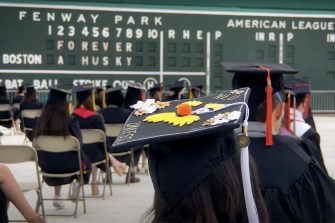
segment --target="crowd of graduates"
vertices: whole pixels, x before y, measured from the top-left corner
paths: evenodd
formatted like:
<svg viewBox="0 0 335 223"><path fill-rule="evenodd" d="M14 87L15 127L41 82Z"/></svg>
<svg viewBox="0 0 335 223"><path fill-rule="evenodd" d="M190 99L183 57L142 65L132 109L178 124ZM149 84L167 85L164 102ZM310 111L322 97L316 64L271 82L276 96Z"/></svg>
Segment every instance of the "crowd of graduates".
<svg viewBox="0 0 335 223"><path fill-rule="evenodd" d="M147 98L162 102L185 103L189 101L190 106L197 101L210 103L211 108L206 107L198 113L193 111L184 115L178 114L170 120L163 120L164 124L156 129L146 131L132 141L121 146L117 146L117 137L109 137L107 143L108 153L112 166L117 174L122 175L130 161L126 156L115 158L112 153L133 149L136 167L142 154L144 161L148 156L149 170L155 190L155 198L152 208L144 218L145 221L160 222L310 222L335 222L335 181L329 176L324 163L320 142L320 137L317 132L310 107L310 84L306 78L284 78L283 74L293 74L298 71L284 64L258 64L222 63L223 67L229 72L234 73L231 94L237 94L232 99L221 98L223 102L242 106L244 111L234 124L231 120L216 122L215 131L203 126L193 127L192 122L188 121L189 129L183 133L182 127L174 127L171 131L167 123L172 123L176 118L207 114L219 115L224 106L220 108L213 106L220 94L203 96L202 86L186 88L184 81L177 81L171 86L168 94L164 94L164 84L157 84L148 90L145 99L145 91L140 84L129 85L126 94L120 86L102 88L90 86L76 86L71 89L63 89L58 86L51 86L47 101L43 104L39 101L33 86L20 87L17 95L11 103L20 103L19 107L7 113L1 111L0 118L13 117L14 122L8 121L0 123L4 127L15 127L18 134L25 134L32 141L40 135L72 135L82 141L80 129L99 129L106 132L104 124L126 124L135 119L144 126L149 124L137 113L133 112L135 104L139 101L145 102ZM91 183L93 195L99 195L98 178L98 169L105 171L106 165L91 166L90 163L100 159L104 151L100 144L82 145L82 160L86 165L85 183ZM54 168L60 160L75 160L70 154L64 154L56 160L46 153L39 152L39 164L42 170L58 172ZM250 154L250 168L247 162L248 178L243 176L241 149L236 144L237 135L247 135L249 142L247 146ZM61 186L76 181L72 178L56 179L44 179L48 185L56 187L53 205L57 208L65 208L60 196ZM42 109L41 115L33 120L22 120L21 113L23 109ZM11 104L7 96L5 87L0 85L0 104ZM134 172L128 171L131 184L139 181ZM73 110L68 102L74 95L76 103ZM63 168L73 169L74 162L66 162ZM242 92L246 95L241 101L234 101ZM25 129L22 122L34 130L20 133ZM156 119L151 125L158 125ZM251 192L251 199L246 199ZM244 117L249 125L243 122ZM78 187L74 182L73 189ZM248 187L253 188L248 192Z"/></svg>

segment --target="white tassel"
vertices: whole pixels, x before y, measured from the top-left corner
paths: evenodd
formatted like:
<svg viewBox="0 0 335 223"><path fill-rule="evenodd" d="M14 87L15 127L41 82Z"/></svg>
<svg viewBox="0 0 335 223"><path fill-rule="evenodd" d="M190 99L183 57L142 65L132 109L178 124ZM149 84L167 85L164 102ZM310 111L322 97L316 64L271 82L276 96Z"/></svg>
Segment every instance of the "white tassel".
<svg viewBox="0 0 335 223"><path fill-rule="evenodd" d="M241 173L242 177L244 194L246 206L247 213L249 222L254 223L258 223L259 221L257 209L254 199L251 186L251 182L249 164L249 150L247 145L246 147L242 148L241 151ZM249 115L249 109L247 105L246 106L246 115L245 119L243 123L244 134L247 136L248 121Z"/></svg>

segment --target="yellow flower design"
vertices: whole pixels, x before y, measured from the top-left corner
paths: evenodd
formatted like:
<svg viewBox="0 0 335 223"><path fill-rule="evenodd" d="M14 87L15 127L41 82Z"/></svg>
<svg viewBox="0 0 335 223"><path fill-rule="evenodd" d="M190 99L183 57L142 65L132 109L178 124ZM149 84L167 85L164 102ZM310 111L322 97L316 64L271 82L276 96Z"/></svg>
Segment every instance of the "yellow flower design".
<svg viewBox="0 0 335 223"><path fill-rule="evenodd" d="M175 126L184 126L185 124L189 125L196 121L200 120L199 116L194 115L182 116L177 116L175 112L170 112L168 113L163 113L151 115L145 118L144 121L149 122L165 122L171 124L172 124Z"/></svg>
<svg viewBox="0 0 335 223"><path fill-rule="evenodd" d="M217 110L225 107L225 105L223 104L213 103L209 103L204 106L206 108L211 108L215 110Z"/></svg>

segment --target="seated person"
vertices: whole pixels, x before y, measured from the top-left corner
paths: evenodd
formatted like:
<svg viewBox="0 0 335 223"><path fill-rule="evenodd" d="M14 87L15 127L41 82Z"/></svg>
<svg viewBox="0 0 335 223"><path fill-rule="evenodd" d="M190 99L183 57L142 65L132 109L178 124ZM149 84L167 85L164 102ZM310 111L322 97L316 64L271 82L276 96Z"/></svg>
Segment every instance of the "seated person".
<svg viewBox="0 0 335 223"><path fill-rule="evenodd" d="M148 154L149 170L155 191L153 206L142 218L143 222L164 222L168 223L183 222L208 222L212 223L225 222L267 222L267 211L259 188L256 169L253 162L249 163L249 157L247 144L235 145L235 141L244 142L238 139L247 138L245 134L238 136L234 134L234 129L240 126L246 113L246 103L250 89L244 88L234 99L230 101L221 96L225 94L235 94L227 91L201 98L186 100L177 100L160 104L152 104L150 111L143 107L138 107L135 112L131 114L113 145L114 148L124 148L144 144L149 144ZM132 131L130 136L130 129L137 131Z"/></svg>
<svg viewBox="0 0 335 223"><path fill-rule="evenodd" d="M71 116L79 123L80 129L99 129L105 132L104 122L103 118L100 114L96 113L94 107L95 103L92 99L92 95L94 94L94 90L93 86L89 85L82 85L73 87L72 92L76 94L76 106L74 111ZM104 152L104 148L102 143L97 143L93 144L87 144L83 145L83 149L89 158L91 162L95 162L104 159L105 154ZM126 164L118 161L111 153L111 145L107 142L107 150L111 165L119 176L122 176L126 168ZM96 166L92 166L92 182L91 180L92 195L99 195L98 178L98 170ZM104 171L107 168L103 165L99 165L99 168Z"/></svg>
<svg viewBox="0 0 335 223"><path fill-rule="evenodd" d="M63 89L57 86L51 86L47 101L36 124L33 134L35 138L41 135L62 136L74 136L82 145L82 135L77 120L70 116L68 103L67 100L67 96L70 92ZM43 170L50 173L63 173L72 172L78 170L78 158L77 154L72 152L56 153L55 154L42 151L38 151L39 166ZM75 180L73 177L61 178L46 177L44 180L49 186L54 186L55 195L54 196L53 206L57 208L64 208L65 206L61 198L61 185L69 184ZM82 166L84 175L84 182L88 184L91 168L91 166L88 158L82 148L81 149ZM71 196L73 199L79 188L79 184L75 183L73 187L73 192ZM59 162L61 161L67 161L65 162Z"/></svg>
<svg viewBox="0 0 335 223"><path fill-rule="evenodd" d="M107 107L99 111L98 111L102 116L106 124L124 124L128 117L132 112L128 109L123 108L124 98L121 87L116 87L114 88L110 88L106 90L107 102L106 100ZM144 146L136 146L138 147L133 147L134 157L135 166L137 166ZM124 162L128 165L130 165L129 155L124 156L118 156L118 161ZM140 178L136 178L135 173L130 173L130 183L135 183L140 181ZM127 148L123 150L114 149L111 151L115 153L120 152L130 151L128 150L132 148ZM116 137L108 137L108 140L111 146L115 142ZM133 93L138 92L140 99L141 90L136 91L135 88Z"/></svg>
<svg viewBox="0 0 335 223"><path fill-rule="evenodd" d="M37 109L39 110L43 108L43 103L40 102L37 98L37 93L35 88L33 87L35 86L27 86L24 98L20 105L19 112L19 118L22 119L21 114L22 111L28 109ZM24 118L26 119L22 120L25 126L22 126L22 130L24 127L33 128L34 128L36 124L37 118L33 119L29 118ZM25 133L30 141L32 141L33 137L33 135L32 131L26 131Z"/></svg>
<svg viewBox="0 0 335 223"><path fill-rule="evenodd" d="M0 164L0 223L8 223L8 218L7 211L9 204L9 202L13 203L26 220L29 223L41 223L45 222L32 208L23 194L20 188L13 175L6 165Z"/></svg>
<svg viewBox="0 0 335 223"><path fill-rule="evenodd" d="M25 86L21 86L19 87L18 88L17 94L13 99L12 104L20 104L24 98L25 88ZM21 129L20 124L21 122L18 116L19 110L19 108L13 106L12 109L14 117L16 132L20 134L21 133Z"/></svg>
<svg viewBox="0 0 335 223"><path fill-rule="evenodd" d="M98 109L97 110L97 111L106 107L105 100L105 89L102 87L96 87L95 95L94 99L95 97L95 104L97 108L100 108Z"/></svg>
<svg viewBox="0 0 335 223"><path fill-rule="evenodd" d="M7 95L7 90L6 86L0 86L0 104L6 104L10 105L10 102ZM13 117L12 111L1 111L0 114L0 119L9 119ZM1 125L6 128L10 128L13 127L13 123L12 120L7 120L9 121L1 121L0 124Z"/></svg>
<svg viewBox="0 0 335 223"><path fill-rule="evenodd" d="M145 89L143 89L141 84L140 83L137 83L133 84L129 84L127 90L124 102L124 108L128 109L132 111L133 110L130 106L134 105L135 104L139 101L144 101L145 99Z"/></svg>
<svg viewBox="0 0 335 223"><path fill-rule="evenodd" d="M185 85L185 81L176 81L170 89L170 94L163 100L165 101L169 101L182 99L186 99L186 97L184 95L186 90Z"/></svg>

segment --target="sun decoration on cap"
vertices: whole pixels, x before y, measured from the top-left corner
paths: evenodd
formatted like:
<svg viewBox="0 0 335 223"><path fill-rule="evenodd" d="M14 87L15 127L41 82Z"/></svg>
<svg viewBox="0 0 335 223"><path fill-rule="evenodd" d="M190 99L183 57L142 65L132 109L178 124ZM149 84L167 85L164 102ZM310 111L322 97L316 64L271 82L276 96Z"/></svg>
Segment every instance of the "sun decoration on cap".
<svg viewBox="0 0 335 223"><path fill-rule="evenodd" d="M200 117L192 114L192 106L198 106L202 104L202 102L198 101L190 101L182 103L176 106L176 112L170 112L151 115L145 118L144 121L148 122L152 122L156 123L157 122L165 122L171 124L175 126L184 126L185 124L189 125L196 121L200 120Z"/></svg>

